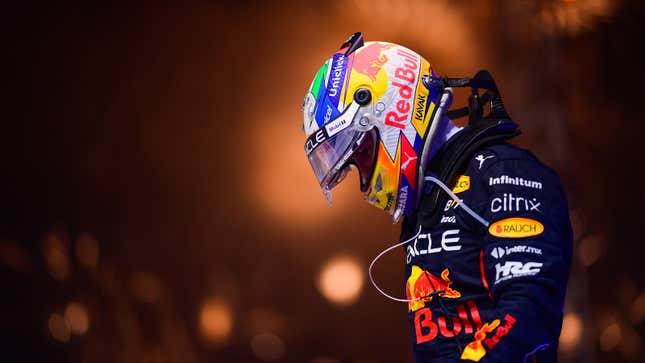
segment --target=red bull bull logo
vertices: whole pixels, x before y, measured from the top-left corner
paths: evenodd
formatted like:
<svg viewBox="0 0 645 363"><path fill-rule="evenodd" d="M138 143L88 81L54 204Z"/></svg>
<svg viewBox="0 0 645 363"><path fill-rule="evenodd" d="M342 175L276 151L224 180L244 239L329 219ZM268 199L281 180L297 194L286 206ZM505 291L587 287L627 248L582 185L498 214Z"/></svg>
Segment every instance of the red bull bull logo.
<svg viewBox="0 0 645 363"><path fill-rule="evenodd" d="M465 360L469 360L477 362L481 360L487 353L486 348L493 349L499 342L501 338L508 334L511 329L517 320L512 316L507 313L504 318L505 324L500 327L500 320L496 319L490 323L485 324L478 329L474 336L475 340L468 344L462 352L461 359ZM492 332L495 331L495 333L491 338L486 336Z"/></svg>
<svg viewBox="0 0 645 363"><path fill-rule="evenodd" d="M366 76L375 82L378 73L385 64L389 61L389 57L385 54L382 54L382 51L390 48L394 45L375 42L374 43L370 43L359 49L361 56L359 57L355 57L352 66L354 70Z"/></svg>
<svg viewBox="0 0 645 363"><path fill-rule="evenodd" d="M407 299L411 300L415 300L408 303L409 307L409 311L416 311L424 307L426 302L430 302L435 294L444 298L457 298L461 297L461 293L455 289L451 288L452 282L449 277L449 269L444 269L441 273L440 278L435 276L429 272L422 269L419 266L413 265L411 272L406 285L406 291Z"/></svg>

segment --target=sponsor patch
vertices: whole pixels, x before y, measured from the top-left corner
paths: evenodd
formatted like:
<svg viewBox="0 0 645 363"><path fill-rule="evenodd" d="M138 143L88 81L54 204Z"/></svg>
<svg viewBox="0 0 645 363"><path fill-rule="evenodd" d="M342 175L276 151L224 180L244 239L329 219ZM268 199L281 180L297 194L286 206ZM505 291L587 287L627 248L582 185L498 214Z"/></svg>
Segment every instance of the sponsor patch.
<svg viewBox="0 0 645 363"><path fill-rule="evenodd" d="M506 246L502 247L502 246L495 247L491 252L492 256L497 259L515 253L526 253L533 254L542 255L542 250L538 248L533 247L524 245L511 246L513 247Z"/></svg>
<svg viewBox="0 0 645 363"><path fill-rule="evenodd" d="M468 344L463 351L461 357L462 360L469 360L477 362L481 360L487 353L486 348L489 350L493 349L503 337L507 335L516 323L516 318L509 314L506 314L504 318L504 325L500 325L500 320L496 319L489 323L484 324L474 335L474 341ZM491 332L495 331L495 334L490 337L486 337Z"/></svg>
<svg viewBox="0 0 645 363"><path fill-rule="evenodd" d="M456 216L447 216L443 215L440 221L440 223L456 223Z"/></svg>
<svg viewBox="0 0 645 363"><path fill-rule="evenodd" d="M507 175L502 175L498 177L489 177L489 186L498 185L511 185L520 186L542 190L542 183L537 181L529 180L519 177L510 177Z"/></svg>
<svg viewBox="0 0 645 363"><path fill-rule="evenodd" d="M484 163L487 159L494 158L494 155L485 156L482 154L480 154L475 157L475 160L479 162L478 170L479 169L481 169Z"/></svg>
<svg viewBox="0 0 645 363"><path fill-rule="evenodd" d="M544 232L544 226L539 222L535 220L527 218L517 218L506 218L491 224L489 228L489 234L497 237L516 238L521 238L539 235Z"/></svg>
<svg viewBox="0 0 645 363"><path fill-rule="evenodd" d="M496 197L491 200L490 211L494 213L503 212L520 212L525 211L530 212L534 211L538 212L542 212L541 208L541 202L536 198L529 199L525 197L514 195L511 193L503 193L502 197Z"/></svg>
<svg viewBox="0 0 645 363"><path fill-rule="evenodd" d="M444 208L444 212L450 210L451 208L453 209L457 207L458 203L458 202L452 199L451 199L449 200L448 200ZM461 203L464 201L461 199L460 198L459 203Z"/></svg>
<svg viewBox="0 0 645 363"><path fill-rule="evenodd" d="M443 251L459 251L462 247L460 243L460 230L458 229L445 230L441 235L440 242L438 240L438 235L434 242L430 233L424 233L420 234L408 245L407 250L406 263L410 263L414 257L442 252Z"/></svg>
<svg viewBox="0 0 645 363"><path fill-rule="evenodd" d="M407 138L403 137L400 141L401 163L401 170L410 185L414 186L416 182L416 176L417 164L418 156L412 144L408 142Z"/></svg>
<svg viewBox="0 0 645 363"><path fill-rule="evenodd" d="M439 276L435 276L430 272L421 268L416 265L412 265L411 272L406 285L406 295L408 300L414 300L407 303L409 306L409 311L416 311L424 307L426 302L432 301L434 295L445 298L460 298L462 293L450 287L453 283L449 276L449 269L444 269Z"/></svg>
<svg viewBox="0 0 645 363"><path fill-rule="evenodd" d="M361 56L353 59L352 67L354 71L366 76L373 82L377 82L377 76L380 71L390 59L384 51L392 47L390 45L377 42L372 42L359 49Z"/></svg>
<svg viewBox="0 0 645 363"><path fill-rule="evenodd" d="M508 334L515 324L516 320L512 315L506 314L504 318L504 325L498 327L493 336L484 340L484 343L489 350L494 348L499 342L501 338L502 338Z"/></svg>
<svg viewBox="0 0 645 363"><path fill-rule="evenodd" d="M350 125L352 120L348 118L344 117L340 117L340 118L326 124L325 127L327 131L328 137L329 137L333 136L349 126ZM331 113L331 108L329 108L329 109Z"/></svg>
<svg viewBox="0 0 645 363"><path fill-rule="evenodd" d="M332 62L331 69L327 83L327 92L329 99L334 107L338 107L339 103L340 95L344 82L347 68L346 59L345 55L342 53L336 53L333 57Z"/></svg>
<svg viewBox="0 0 645 363"><path fill-rule="evenodd" d="M516 261L506 261L503 265L499 263L495 264L496 272L496 278L494 284L510 279L518 277L527 276L532 276L537 275L540 271L543 264L536 262L526 262L524 263Z"/></svg>
<svg viewBox="0 0 645 363"><path fill-rule="evenodd" d="M384 210L386 211L390 211L393 205L394 199L394 195L392 192L388 192L387 195L387 199L386 204Z"/></svg>
<svg viewBox="0 0 645 363"><path fill-rule="evenodd" d="M487 336L487 334L492 333L500 324L500 319L496 319L491 322L483 324L474 334L474 340L465 347L462 353L461 358L463 360L469 360L473 361L478 362L485 356L487 352L482 343Z"/></svg>
<svg viewBox="0 0 645 363"><path fill-rule="evenodd" d="M462 176L459 176L455 184L455 187L451 190L456 194L469 190L470 186L470 177L465 175L460 175Z"/></svg>
<svg viewBox="0 0 645 363"><path fill-rule="evenodd" d="M397 204L397 208L398 208L403 211L406 205L408 196L408 187L407 185L400 188Z"/></svg>
<svg viewBox="0 0 645 363"><path fill-rule="evenodd" d="M422 344L432 341L439 336L440 337L451 338L466 334L471 334L475 331L479 331L482 327L482 323L479 311L476 304L473 300L468 300L467 302L457 306L457 314L449 316L445 316L441 313L436 314L428 307L424 307L414 312L414 318L415 336L416 344Z"/></svg>
<svg viewBox="0 0 645 363"><path fill-rule="evenodd" d="M398 89L399 100L396 103L396 108L386 114L384 122L386 125L405 130L406 124L410 121L413 110L414 95L415 95L417 83L417 76L420 60L418 55L410 53L402 49L396 50L397 56L401 58L402 62L395 70L394 77L391 84Z"/></svg>

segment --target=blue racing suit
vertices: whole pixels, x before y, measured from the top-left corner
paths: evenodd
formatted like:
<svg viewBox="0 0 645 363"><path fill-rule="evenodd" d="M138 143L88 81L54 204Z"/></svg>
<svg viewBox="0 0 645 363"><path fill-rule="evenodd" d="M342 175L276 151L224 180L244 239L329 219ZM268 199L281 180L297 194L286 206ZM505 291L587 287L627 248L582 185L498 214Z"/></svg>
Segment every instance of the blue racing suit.
<svg viewBox="0 0 645 363"><path fill-rule="evenodd" d="M493 362L497 363L556 362L558 341L562 323L564 298L572 258L572 235L567 204L558 176L529 152L504 142L478 148L462 163L451 183L447 183L459 199L488 222L488 227L476 220L450 198L442 205L433 207L423 200L413 215L407 217L403 225L402 241L411 239L406 248L406 291L408 299L418 299L408 304L410 328L415 362ZM425 208L438 208L433 221L429 223L420 216ZM439 186L426 181L424 190L426 194ZM431 168L426 175L434 173Z"/></svg>

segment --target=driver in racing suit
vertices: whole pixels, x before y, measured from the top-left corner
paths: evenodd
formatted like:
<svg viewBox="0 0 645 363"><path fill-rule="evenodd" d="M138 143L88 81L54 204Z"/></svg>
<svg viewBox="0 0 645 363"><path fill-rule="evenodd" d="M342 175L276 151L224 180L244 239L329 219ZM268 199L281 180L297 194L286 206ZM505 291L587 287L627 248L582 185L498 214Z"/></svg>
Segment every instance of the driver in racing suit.
<svg viewBox="0 0 645 363"><path fill-rule="evenodd" d="M556 362L566 286L571 263L572 235L566 200L558 176L529 152L505 142L520 133L518 127L508 116L494 81L488 72L482 70L473 78L444 78L437 76L427 60L405 47L385 42L363 42L361 33L355 33L321 68L312 83L303 105L306 153L323 192L331 204L331 191L353 167L358 171L361 188L368 202L392 215L394 223L404 216L400 243L406 251L405 279L406 300L415 362ZM452 87L471 87L468 107L448 111L452 101ZM468 115L469 125L459 129L450 119ZM489 114L483 115L484 104L490 105Z"/></svg>

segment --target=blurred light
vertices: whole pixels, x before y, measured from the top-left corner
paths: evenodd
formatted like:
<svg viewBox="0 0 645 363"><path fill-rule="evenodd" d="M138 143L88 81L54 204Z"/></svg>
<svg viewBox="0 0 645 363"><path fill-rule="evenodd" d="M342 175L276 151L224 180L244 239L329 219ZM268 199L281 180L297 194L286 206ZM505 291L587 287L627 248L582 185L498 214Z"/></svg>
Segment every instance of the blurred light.
<svg viewBox="0 0 645 363"><path fill-rule="evenodd" d="M591 235L584 238L580 243L578 247L578 252L577 254L581 264L585 267L588 267L595 263L600 257L602 251L604 247L605 242L603 238L596 235Z"/></svg>
<svg viewBox="0 0 645 363"><path fill-rule="evenodd" d="M49 273L57 280L61 281L66 279L70 273L70 265L68 255L68 247L56 233L50 232L46 234L43 243L43 253Z"/></svg>
<svg viewBox="0 0 645 363"><path fill-rule="evenodd" d="M68 323L64 317L59 314L51 314L48 320L48 325L49 331L52 337L56 340L60 342L69 342L71 336L71 332L70 327Z"/></svg>
<svg viewBox="0 0 645 363"><path fill-rule="evenodd" d="M286 328L286 323L283 317L273 310L268 308L254 308L247 316L247 320L250 330L253 334L257 334L263 332L281 333Z"/></svg>
<svg viewBox="0 0 645 363"><path fill-rule="evenodd" d="M592 29L600 19L610 17L617 7L617 1L603 0L565 0L559 1L543 2L540 17L544 30L550 33L555 33L559 32L571 35L575 35L583 31Z"/></svg>
<svg viewBox="0 0 645 363"><path fill-rule="evenodd" d="M360 265L353 257L347 256L337 256L330 260L322 267L318 280L318 289L327 300L338 305L345 306L354 303L358 298L361 292L364 281L364 274Z"/></svg>
<svg viewBox="0 0 645 363"><path fill-rule="evenodd" d="M406 40L402 45L410 47L415 44L426 46L428 53L425 57L432 56L427 60L441 72L446 72L446 68L453 72L470 71L475 65L474 59L479 59L479 44L476 40L478 34L473 34L473 29L460 6L447 1L410 0L406 1L376 0L354 0L350 1L338 2L336 6L337 16L344 20L348 20L355 24L362 24L364 28L372 28L374 23L375 19L387 19L387 26L378 27L378 33L372 32L366 35L366 40L375 41L390 41L404 36ZM435 64L435 59L451 60L450 65L446 62ZM428 17L432 17L432 31L428 31ZM423 55L424 49L413 49ZM441 16L432 16L439 13Z"/></svg>
<svg viewBox="0 0 645 363"><path fill-rule="evenodd" d="M620 326L616 323L612 323L603 330L600 336L600 346L603 351L608 352L616 348L619 343L621 339L621 330Z"/></svg>
<svg viewBox="0 0 645 363"><path fill-rule="evenodd" d="M140 271L133 274L130 283L133 294L138 301L146 303L154 303L158 301L161 293L161 283L159 279L155 274Z"/></svg>
<svg viewBox="0 0 645 363"><path fill-rule="evenodd" d="M628 310L630 308L637 297L638 291L636 284L630 278L626 277L622 277L618 280L620 281L617 288L618 293L618 301L624 310Z"/></svg>
<svg viewBox="0 0 645 363"><path fill-rule="evenodd" d="M167 352L165 352L163 348L157 345L153 345L143 349L143 356L142 363L157 363L168 362L169 360L167 356Z"/></svg>
<svg viewBox="0 0 645 363"><path fill-rule="evenodd" d="M282 339L275 335L270 333L262 333L253 337L251 341L251 347L254 354L258 359L268 362L279 360L285 354L285 345Z"/></svg>
<svg viewBox="0 0 645 363"><path fill-rule="evenodd" d="M87 267L92 268L97 266L99 259L99 245L97 240L91 235L87 233L81 233L76 242L76 256L80 263Z"/></svg>
<svg viewBox="0 0 645 363"><path fill-rule="evenodd" d="M645 291L643 291L634 301L631 308L630 315L631 321L635 326L641 323L645 317Z"/></svg>
<svg viewBox="0 0 645 363"><path fill-rule="evenodd" d="M583 235L586 227L585 219L583 214L579 210L575 209L571 209L569 212L570 218L574 239L576 240Z"/></svg>
<svg viewBox="0 0 645 363"><path fill-rule="evenodd" d="M116 271L114 267L106 263L103 263L99 272L99 278L103 287L108 294L115 294L117 289L117 280Z"/></svg>
<svg viewBox="0 0 645 363"><path fill-rule="evenodd" d="M311 363L341 363L337 360L332 358L326 357L317 357L308 362Z"/></svg>
<svg viewBox="0 0 645 363"><path fill-rule="evenodd" d="M10 268L18 272L25 273L31 271L31 265L29 261L29 257L27 251L21 246L17 243L13 241L0 241L0 262Z"/></svg>
<svg viewBox="0 0 645 363"><path fill-rule="evenodd" d="M626 360L631 361L638 361L638 358L642 358L643 351L642 346L642 341L638 333L631 327L625 326L622 330L621 339L618 345L617 349L623 356Z"/></svg>
<svg viewBox="0 0 645 363"><path fill-rule="evenodd" d="M582 321L580 317L577 313L568 313L564 316L562 330L560 337L560 347L563 352L572 352L576 350L580 341L583 329L583 325Z"/></svg>
<svg viewBox="0 0 645 363"><path fill-rule="evenodd" d="M240 296L240 287L237 280L240 276L237 276L229 269L223 266L210 266L207 285L210 290L207 291L217 291L217 296L224 298L230 301L237 301Z"/></svg>
<svg viewBox="0 0 645 363"><path fill-rule="evenodd" d="M205 340L210 343L220 344L224 343L229 339L233 325L233 318L231 310L228 304L223 300L216 298L211 298L204 302L200 310L199 319L200 332Z"/></svg>
<svg viewBox="0 0 645 363"><path fill-rule="evenodd" d="M66 307L64 316L69 325L71 332L77 335L83 335L88 331L90 322L88 313L86 309L82 304L75 302L70 302Z"/></svg>

